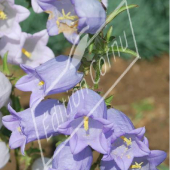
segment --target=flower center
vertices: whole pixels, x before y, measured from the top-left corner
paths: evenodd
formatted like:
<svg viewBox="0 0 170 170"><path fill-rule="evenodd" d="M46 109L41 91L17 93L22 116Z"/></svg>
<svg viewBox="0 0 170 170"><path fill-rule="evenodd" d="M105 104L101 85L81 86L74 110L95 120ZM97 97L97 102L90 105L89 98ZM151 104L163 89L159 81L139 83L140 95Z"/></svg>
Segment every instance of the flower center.
<svg viewBox="0 0 170 170"><path fill-rule="evenodd" d="M142 161L139 165L136 161L134 165L130 165L132 166L129 168L135 169L141 168L140 169L143 167L141 166L143 163Z"/></svg>
<svg viewBox="0 0 170 170"><path fill-rule="evenodd" d="M0 19L2 20L6 20L7 19L7 15L2 11L0 9Z"/></svg>
<svg viewBox="0 0 170 170"><path fill-rule="evenodd" d="M21 132L21 127L19 127L17 128L18 132Z"/></svg>
<svg viewBox="0 0 170 170"><path fill-rule="evenodd" d="M58 26L60 25L60 21L62 21L62 20L71 20L74 21L75 19L78 19L78 17L77 16L73 16L73 15L72 16L70 15L71 14L71 12L68 12L66 15L64 9L62 9L62 14L63 16L62 17L58 17L57 21L56 22ZM72 24L73 26L74 24ZM73 23L75 23L73 22Z"/></svg>
<svg viewBox="0 0 170 170"><path fill-rule="evenodd" d="M129 139L123 136L121 136L121 140L122 138L123 140L127 145L128 146L129 146L133 143L132 142L130 137Z"/></svg>
<svg viewBox="0 0 170 170"><path fill-rule="evenodd" d="M40 81L38 84L40 86L42 86L46 83L44 81Z"/></svg>
<svg viewBox="0 0 170 170"><path fill-rule="evenodd" d="M84 117L84 128L87 132L89 128L89 117L85 116Z"/></svg>
<svg viewBox="0 0 170 170"><path fill-rule="evenodd" d="M22 48L22 52L26 57L31 58L31 53L29 53L26 49Z"/></svg>

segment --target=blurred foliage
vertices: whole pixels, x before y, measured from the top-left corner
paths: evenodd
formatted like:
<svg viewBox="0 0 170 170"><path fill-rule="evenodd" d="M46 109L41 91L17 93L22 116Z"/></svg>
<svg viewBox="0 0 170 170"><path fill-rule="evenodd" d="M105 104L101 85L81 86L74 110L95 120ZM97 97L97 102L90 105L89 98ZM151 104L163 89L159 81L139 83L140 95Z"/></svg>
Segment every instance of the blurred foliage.
<svg viewBox="0 0 170 170"><path fill-rule="evenodd" d="M128 11L130 12L130 16L132 23L135 36L140 56L144 59L151 59L156 56L159 56L164 53L168 53L169 49L169 44L168 40L169 34L168 16L169 10L169 6L168 1L152 0L127 0L128 5L129 4L137 4L139 7L135 9ZM130 24L127 12L124 12L112 21L112 23L108 26L108 30L110 25L113 25L113 34L118 42L118 45L120 45L119 36L121 36L123 44L125 44L124 35L123 31L125 31L127 39L128 44L128 48L135 51L135 47L130 26ZM108 14L120 4L121 0L115 0L113 1L109 0L109 3Z"/></svg>
<svg viewBox="0 0 170 170"><path fill-rule="evenodd" d="M169 12L168 5L168 1L153 0L147 1L149 0L127 0L128 5L131 4L135 4L139 5L139 8L131 10L130 13L131 19L136 40L140 56L144 59L151 59L156 56L160 56L163 53L168 53L168 37L169 33L168 28L168 10ZM116 18L107 26L106 31L110 28L110 25L113 25L113 36L115 36L119 46L121 45L120 43L119 36L121 36L123 45L125 44L124 35L124 31L125 31L127 39L128 44L128 48L136 51L129 20L127 12L124 12ZM32 9L30 4L30 0L16 0L16 3L29 8L31 15L28 19L21 23L22 31L30 33L34 33L42 30L46 28L46 23L48 14L43 13L39 14L35 14ZM64 49L71 47L71 44L64 38L63 34L57 35L59 36L50 37L48 45L54 52L57 55L62 54ZM120 0L109 0L108 14L114 10L122 1ZM125 56L122 53L121 56Z"/></svg>
<svg viewBox="0 0 170 170"><path fill-rule="evenodd" d="M159 166L158 169L161 170L169 170L169 167L167 165L163 164Z"/></svg>
<svg viewBox="0 0 170 170"><path fill-rule="evenodd" d="M138 102L136 102L132 104L132 108L133 108L136 114L135 119L136 120L141 120L143 118L144 112L152 111L154 108L154 102L152 98L147 98L145 99L144 99Z"/></svg>

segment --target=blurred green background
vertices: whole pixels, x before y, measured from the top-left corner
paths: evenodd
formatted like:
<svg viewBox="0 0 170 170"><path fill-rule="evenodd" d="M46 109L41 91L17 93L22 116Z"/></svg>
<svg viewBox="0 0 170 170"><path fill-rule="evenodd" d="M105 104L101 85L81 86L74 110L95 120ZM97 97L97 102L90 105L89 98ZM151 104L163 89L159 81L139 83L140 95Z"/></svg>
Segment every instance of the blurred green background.
<svg viewBox="0 0 170 170"><path fill-rule="evenodd" d="M168 23L168 17L169 9L168 0L162 0L164 1L156 0L127 0L127 4L136 4L140 7L130 10L130 14L134 32L140 56L144 59L149 59L150 61L154 57L158 57L165 53L168 53L169 47L168 38L169 34ZM30 0L16 0L16 3L26 7L30 9L31 15L28 19L21 23L22 31L30 33L34 33L42 30L46 28L46 23L48 15L44 13L39 14L35 14L30 6ZM117 17L110 25L113 25L114 31L113 29L113 34L120 43L119 36L121 36L123 43L123 31L125 31L127 39L129 49L135 50L135 47L132 35L132 31L130 27L130 24L127 12L124 12ZM62 54L62 50L71 47L71 44L65 40L64 36L61 33L59 36L51 37L50 38L48 46L53 50L56 55ZM108 14L110 13L120 4L121 0L109 0Z"/></svg>

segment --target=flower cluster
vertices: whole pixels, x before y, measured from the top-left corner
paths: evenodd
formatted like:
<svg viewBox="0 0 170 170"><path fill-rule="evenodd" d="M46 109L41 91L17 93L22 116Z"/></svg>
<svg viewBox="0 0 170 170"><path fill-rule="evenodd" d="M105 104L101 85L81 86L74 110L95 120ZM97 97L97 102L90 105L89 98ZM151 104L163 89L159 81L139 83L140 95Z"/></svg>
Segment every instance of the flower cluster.
<svg viewBox="0 0 170 170"><path fill-rule="evenodd" d="M156 150L150 151L148 141L144 135L145 133L145 127L141 128L135 129L129 118L121 112L113 108L107 109L105 102L101 96L95 92L89 89L81 89L72 94L69 100L67 108L57 100L52 99L48 99L39 103L32 116L31 113L30 108L21 112L17 113L9 106L10 116L3 117L3 123L5 127L12 131L12 133L9 144L12 149L19 147L24 155L25 144L35 140L49 137L51 135L56 135L61 134L70 135L70 139L60 144L57 148L54 154L52 167L48 170L60 170L75 169L80 170L84 169L89 170L92 164L93 157L92 156L92 149L97 151L103 155L101 163L101 170L125 170L132 169L153 170L166 159L166 152ZM37 128L37 130L31 122L34 117ZM43 125L44 123L48 124L48 129ZM38 131L39 137L35 136Z"/></svg>
<svg viewBox="0 0 170 170"><path fill-rule="evenodd" d="M13 0L1 0L0 3L0 25L1 23L0 30L0 56L2 56L2 58L7 51L8 53L8 61L9 63L18 65L21 64L25 64L34 67L36 67L45 62L55 57L51 49L46 46L49 38L48 34L46 30L41 31L32 35L21 31L21 29L19 23L24 20L27 19L30 14L29 10L19 5L15 5Z"/></svg>
<svg viewBox="0 0 170 170"><path fill-rule="evenodd" d="M156 170L158 166L165 160L167 154L163 151L155 150L150 150L148 140L145 136L145 128L143 127L136 129L130 119L123 113L113 108L108 108L104 99L98 91L83 87L79 84L83 78L85 71L80 69L81 63L77 56L70 57L63 55L55 57L52 51L47 45L49 37L63 33L66 39L74 45L80 42L81 33L94 34L100 32L101 27L106 24L106 11L108 4L107 0L32 0L32 7L36 13L47 12L49 16L47 23L47 29L34 34L29 34L21 31L19 23L27 18L30 13L27 9L18 5L15 5L14 0L0 0L0 55L5 58L8 51L8 62L14 64L19 65L26 74L15 83L15 88L25 92L31 92L29 108L17 110L13 107L13 103L9 99L11 94L12 86L9 80L4 74L0 72L0 109L4 106L8 106L9 115L2 116L0 111L0 129L3 124L11 133L8 146L12 149L21 148L21 153L25 155L25 145L31 142L42 139L47 139L53 136L62 135L67 136L67 139L58 146L55 151L53 157L52 165L48 167L48 170L91 170L93 159L93 151L97 151L100 155L98 164L101 170ZM66 105L57 99L47 99L47 96L64 92L74 88L75 90L69 99ZM6 155L0 157L0 168L4 166L9 159L9 150L5 143L0 142L0 150ZM103 43L109 43L112 31L112 27L106 36L101 38ZM42 168L42 162L39 160L33 164L33 169ZM104 44L99 47L109 50ZM117 16L115 11L112 17ZM44 161L49 162L48 158ZM122 8L117 14L121 12Z"/></svg>

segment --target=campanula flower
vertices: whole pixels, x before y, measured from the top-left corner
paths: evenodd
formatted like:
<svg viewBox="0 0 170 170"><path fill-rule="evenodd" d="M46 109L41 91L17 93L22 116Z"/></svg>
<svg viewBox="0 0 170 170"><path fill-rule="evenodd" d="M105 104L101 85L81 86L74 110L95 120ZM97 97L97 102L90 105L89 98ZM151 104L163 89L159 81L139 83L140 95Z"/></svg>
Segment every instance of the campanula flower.
<svg viewBox="0 0 170 170"><path fill-rule="evenodd" d="M79 90L72 95L69 100L67 109L67 113L69 117L69 121L62 125L61 128L66 129L68 134L69 132L70 134L74 133L70 140L70 144L71 150L73 154L76 154L80 152L85 148L88 146L92 147L95 150L101 153L106 154L108 153L108 149L109 149L107 141L104 134L108 129L106 128L109 124L110 123L107 119L107 111L105 103L102 97L95 92L89 89L81 89L83 90Z"/></svg>
<svg viewBox="0 0 170 170"><path fill-rule="evenodd" d="M166 158L167 154L163 151L157 150L152 150L149 155L141 157L135 157L133 160L133 161L128 170L157 170L157 168L156 167L162 163ZM109 160L111 161L101 161L100 170L121 170L117 165L115 161L113 160ZM149 149L149 146L148 141L146 137L144 137L144 143Z"/></svg>
<svg viewBox="0 0 170 170"><path fill-rule="evenodd" d="M105 21L106 17L106 13L101 3L97 0L61 0L63 1L57 0L46 1L44 0L38 0L38 2L41 7L45 12L49 14L49 18L47 22L47 29L50 36L59 35L57 34L63 33L66 38L72 43L76 44L78 42L79 38L79 32L80 32L84 29L85 29L85 33L95 34L96 32L102 25Z"/></svg>
<svg viewBox="0 0 170 170"><path fill-rule="evenodd" d="M163 151L157 150L152 150L150 154L147 156L134 158L134 159L129 169L132 170L157 170L157 166L161 164L166 158L167 154Z"/></svg>
<svg viewBox="0 0 170 170"><path fill-rule="evenodd" d="M12 86L10 82L6 76L1 72L0 73L0 108L1 108L6 105L9 100L9 99L11 92Z"/></svg>
<svg viewBox="0 0 170 170"><path fill-rule="evenodd" d="M0 142L0 169L1 169L8 163L10 156L9 149L5 143L1 141Z"/></svg>
<svg viewBox="0 0 170 170"><path fill-rule="evenodd" d="M0 37L4 36L5 35L10 35L11 38L17 39L21 38L18 36L20 36L21 28L20 30L19 22L23 21L24 20L29 16L30 12L25 8L19 5L15 5L13 0L0 0Z"/></svg>
<svg viewBox="0 0 170 170"><path fill-rule="evenodd" d="M52 167L51 163L47 168L44 169L44 167L43 163L42 158L39 158L35 160L32 166L31 170L48 170L49 167ZM44 159L45 165L50 159L50 158L44 157Z"/></svg>
<svg viewBox="0 0 170 170"><path fill-rule="evenodd" d="M21 90L24 91L32 91L32 93L30 101L30 105L33 105L34 103L38 103L46 96L52 94L64 92L72 88L82 80L83 74L77 72L78 67L74 66L73 60L72 60L65 56L59 56L53 59L52 59L47 62L36 68L32 68L24 65L21 65L22 69L27 73L27 75L23 77L16 83L16 87Z"/></svg>
<svg viewBox="0 0 170 170"><path fill-rule="evenodd" d="M150 152L149 148L144 144L143 140L144 138L145 128L141 128L135 129L132 123L128 117L126 115L119 111L115 109L109 109L107 113L107 119L113 123L112 131L113 131L110 137L108 138L111 138L111 143L112 143L110 152L108 155L104 155L102 160L105 161L110 161L114 160L113 163L115 162L120 169L123 170L128 170L132 162L135 157L140 157L147 156L151 153Z"/></svg>
<svg viewBox="0 0 170 170"><path fill-rule="evenodd" d="M47 45L49 37L47 32L48 31L45 30L41 31L32 35L30 34L25 33L21 33L20 40L14 40L12 39L8 36L4 36L0 41L0 55L3 56L8 50L8 62L9 62L13 64L24 64L32 67L36 67L40 65L53 58L54 58L54 55L52 51Z"/></svg>
<svg viewBox="0 0 170 170"><path fill-rule="evenodd" d="M23 155L24 154L25 144L34 141L38 139L45 139L50 138L51 135L57 135L58 133L58 129L60 125L61 124L67 120L67 116L65 108L65 106L57 101L59 100L50 99L42 102L37 106L34 112L31 112L31 108L25 110L17 113L9 104L8 109L11 114L12 115L5 116L2 118L3 124L6 128L13 132L12 133L12 134L9 141L9 145L11 149L15 149L16 148L21 147L21 151ZM34 120L35 122L36 128L34 125ZM36 133L36 132L38 132L38 138Z"/></svg>
<svg viewBox="0 0 170 170"><path fill-rule="evenodd" d="M90 170L91 165L93 160L91 148L89 147L87 147L79 153L73 155L71 151L70 147L68 143L66 145L63 143L61 143L57 148L55 152L53 157L52 168L49 168L49 170Z"/></svg>

